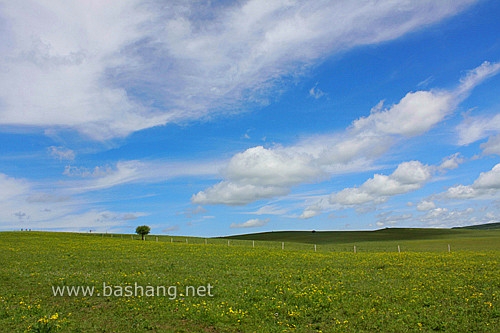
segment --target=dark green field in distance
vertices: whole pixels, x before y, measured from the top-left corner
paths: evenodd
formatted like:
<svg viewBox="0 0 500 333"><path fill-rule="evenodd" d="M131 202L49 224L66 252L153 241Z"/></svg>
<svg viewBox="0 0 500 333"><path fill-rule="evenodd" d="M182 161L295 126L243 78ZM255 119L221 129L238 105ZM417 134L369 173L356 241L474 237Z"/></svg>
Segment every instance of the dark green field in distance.
<svg viewBox="0 0 500 333"><path fill-rule="evenodd" d="M419 251L439 251L447 249L449 244L455 250L497 250L500 246L500 229L476 228L437 229L427 228L387 228L373 231L279 231L229 236L223 238L235 241L252 241L283 242L300 244L316 244L322 248L334 251L347 251L356 245L359 250L378 251L394 251L399 245L401 249Z"/></svg>

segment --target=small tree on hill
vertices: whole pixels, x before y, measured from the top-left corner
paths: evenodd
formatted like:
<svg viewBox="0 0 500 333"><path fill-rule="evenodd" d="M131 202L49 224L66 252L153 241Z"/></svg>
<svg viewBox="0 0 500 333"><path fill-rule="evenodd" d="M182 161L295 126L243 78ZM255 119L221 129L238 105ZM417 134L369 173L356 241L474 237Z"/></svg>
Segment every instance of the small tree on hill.
<svg viewBox="0 0 500 333"><path fill-rule="evenodd" d="M136 233L140 235L141 235L143 241L145 239L145 235L149 234L151 229L150 228L149 226L145 225L141 226L138 226L136 229Z"/></svg>

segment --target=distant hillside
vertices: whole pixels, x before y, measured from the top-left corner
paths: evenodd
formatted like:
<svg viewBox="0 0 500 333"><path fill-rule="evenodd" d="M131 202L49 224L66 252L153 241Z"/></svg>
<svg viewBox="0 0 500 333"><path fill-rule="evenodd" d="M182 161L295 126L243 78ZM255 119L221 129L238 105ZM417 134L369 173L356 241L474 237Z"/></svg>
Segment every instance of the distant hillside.
<svg viewBox="0 0 500 333"><path fill-rule="evenodd" d="M484 224L467 226L461 227L455 227L451 229L468 229L485 230L500 229L500 222L495 222L497 223L488 223Z"/></svg>
<svg viewBox="0 0 500 333"><path fill-rule="evenodd" d="M384 241L407 240L436 239L464 235L464 233L473 232L468 230L444 229L420 228L387 228L373 231L287 231L258 233L221 237L227 239L251 240L270 241L282 241L313 244L348 243L360 242L367 241Z"/></svg>

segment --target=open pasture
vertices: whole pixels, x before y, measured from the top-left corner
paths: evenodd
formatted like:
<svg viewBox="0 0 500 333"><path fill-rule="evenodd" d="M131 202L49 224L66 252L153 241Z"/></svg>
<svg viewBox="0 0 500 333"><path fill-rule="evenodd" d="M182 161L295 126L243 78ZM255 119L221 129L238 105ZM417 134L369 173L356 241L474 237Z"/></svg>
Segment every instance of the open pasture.
<svg viewBox="0 0 500 333"><path fill-rule="evenodd" d="M312 244L286 243L283 251L279 240L257 241L254 248L251 240L236 240L218 239L173 238L149 236L146 241L132 240L130 235L101 235L31 232L0 232L0 328L6 332L302 332L415 332L419 331L476 332L500 332L500 239L498 231L470 231L461 235L425 239L391 240L350 242L340 244L318 243L317 253L312 250ZM94 294L68 296L54 295L54 287L91 287ZM159 285L167 287L167 294L160 295ZM399 254L394 246L400 245L402 250ZM446 244L451 244L451 252L447 251ZM353 253L353 244L360 250ZM126 290L136 293L127 296Z"/></svg>

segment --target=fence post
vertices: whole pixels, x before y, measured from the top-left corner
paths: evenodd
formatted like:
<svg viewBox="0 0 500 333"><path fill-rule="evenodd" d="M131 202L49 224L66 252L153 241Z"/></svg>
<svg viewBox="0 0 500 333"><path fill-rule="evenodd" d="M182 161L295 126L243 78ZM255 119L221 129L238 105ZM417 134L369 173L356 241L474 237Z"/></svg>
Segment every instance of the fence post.
<svg viewBox="0 0 500 333"><path fill-rule="evenodd" d="M400 253L401 252L400 247L400 245L398 245L398 253Z"/></svg>
<svg viewBox="0 0 500 333"><path fill-rule="evenodd" d="M156 242L158 242L158 237L156 237Z"/></svg>
<svg viewBox="0 0 500 333"><path fill-rule="evenodd" d="M255 248L255 242L253 239L252 243L252 247Z"/></svg>
<svg viewBox="0 0 500 333"><path fill-rule="evenodd" d="M284 242L282 242L282 250L284 250Z"/></svg>
<svg viewBox="0 0 500 333"><path fill-rule="evenodd" d="M228 240L228 246L230 246L230 240Z"/></svg>
<svg viewBox="0 0 500 333"><path fill-rule="evenodd" d="M314 244L314 252L316 252L317 248L316 244Z"/></svg>
<svg viewBox="0 0 500 333"><path fill-rule="evenodd" d="M356 246L354 244L354 253L358 253L356 251Z"/></svg>
<svg viewBox="0 0 500 333"><path fill-rule="evenodd" d="M449 243L448 245L448 251L450 254L451 251L451 247Z"/></svg>

